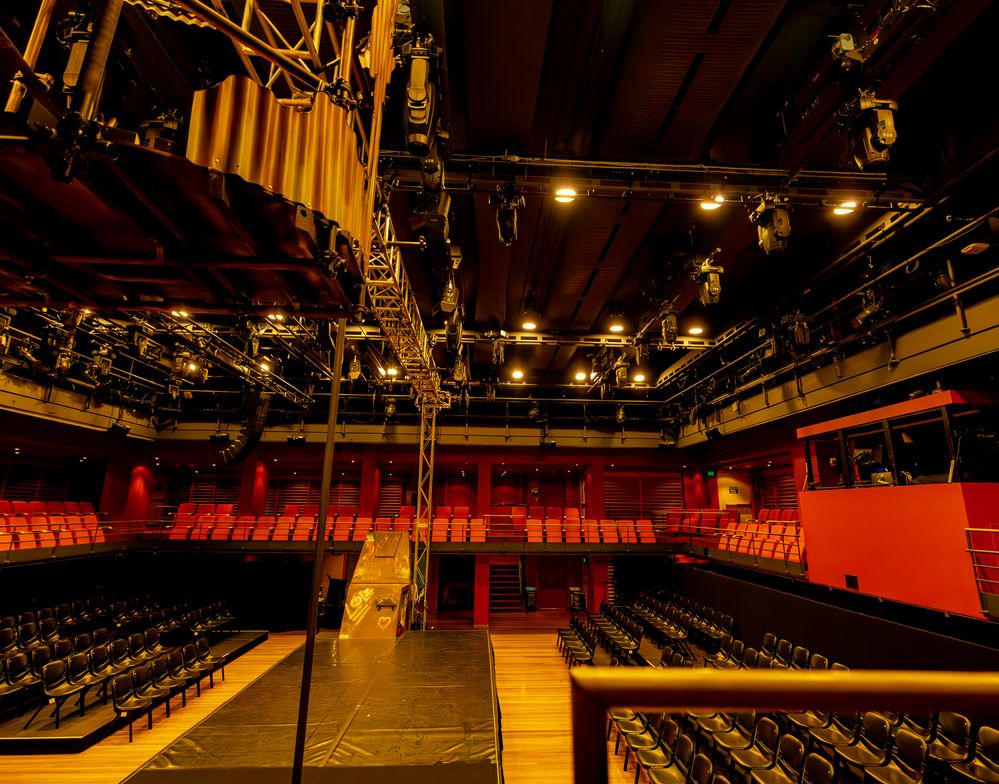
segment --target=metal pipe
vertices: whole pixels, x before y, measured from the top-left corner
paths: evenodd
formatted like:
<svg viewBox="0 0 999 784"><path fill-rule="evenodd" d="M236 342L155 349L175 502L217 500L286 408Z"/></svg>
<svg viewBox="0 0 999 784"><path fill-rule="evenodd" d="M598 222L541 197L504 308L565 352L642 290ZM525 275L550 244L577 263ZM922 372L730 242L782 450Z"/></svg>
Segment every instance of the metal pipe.
<svg viewBox="0 0 999 784"><path fill-rule="evenodd" d="M92 36L86 50L77 87L73 97L71 109L79 114L86 123L93 120L96 113L108 58L124 0L105 0L95 24Z"/></svg>
<svg viewBox="0 0 999 784"><path fill-rule="evenodd" d="M23 56L24 61L33 69L36 65L48 28L55 5L55 0L43 0L38 13ZM27 91L25 85L19 81L15 81L12 88L5 108L6 112L13 113L18 111L22 100Z"/></svg>
<svg viewBox="0 0 999 784"><path fill-rule="evenodd" d="M330 400L321 481L320 507L317 525L311 590L309 598L307 634L305 643L299 707L291 782L295 784L301 784L303 772L305 743L318 617L318 603L323 573L323 560L325 552L328 510L335 443L341 372L344 356L346 319L342 317L337 321L337 330L333 368L335 372L331 375L332 389Z"/></svg>
<svg viewBox="0 0 999 784"><path fill-rule="evenodd" d="M863 710L880 705L894 710L928 713L945 709L989 713L999 704L999 674L992 672L885 671L811 671L682 669L620 668L578 668L571 671L574 775L574 784L604 784L608 782L605 734L608 707L632 707L640 710L685 711L704 708L726 711L738 711Z"/></svg>
<svg viewBox="0 0 999 784"><path fill-rule="evenodd" d="M301 4L301 0L291 0L292 8L298 25L314 65L319 70L322 66L316 44L312 36L312 32L305 18Z"/></svg>
<svg viewBox="0 0 999 784"><path fill-rule="evenodd" d="M299 63L281 54L272 47L223 15L206 6L198 0L172 0L177 4L201 20L210 24L239 44L246 46L255 54L287 72L313 90L321 89L322 80Z"/></svg>

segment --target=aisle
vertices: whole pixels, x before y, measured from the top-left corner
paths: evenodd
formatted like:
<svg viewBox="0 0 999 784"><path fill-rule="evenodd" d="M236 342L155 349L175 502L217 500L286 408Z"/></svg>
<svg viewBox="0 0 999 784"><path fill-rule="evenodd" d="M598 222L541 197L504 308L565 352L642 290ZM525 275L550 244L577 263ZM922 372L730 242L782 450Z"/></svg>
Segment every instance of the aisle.
<svg viewBox="0 0 999 784"><path fill-rule="evenodd" d="M493 614L489 620L495 655L497 686L502 715L503 765L506 784L570 784L572 780L572 754L569 671L556 648L555 629L568 623L566 611L543 611L529 614ZM611 784L633 784L634 772L622 773L621 758L611 759L610 776Z"/></svg>

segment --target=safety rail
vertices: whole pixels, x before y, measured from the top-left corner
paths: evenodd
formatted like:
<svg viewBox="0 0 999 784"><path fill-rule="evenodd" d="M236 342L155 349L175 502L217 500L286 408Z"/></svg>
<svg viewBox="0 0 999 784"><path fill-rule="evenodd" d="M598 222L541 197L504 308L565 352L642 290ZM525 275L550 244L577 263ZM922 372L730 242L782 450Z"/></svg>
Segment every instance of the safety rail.
<svg viewBox="0 0 999 784"><path fill-rule="evenodd" d="M965 528L968 545L968 552L971 558L973 570L982 610L985 614L999 619L999 528Z"/></svg>
<svg viewBox="0 0 999 784"><path fill-rule="evenodd" d="M607 767L606 721L608 709L622 707L644 710L685 712L695 710L742 711L865 710L875 706L891 706L892 710L930 713L942 710L959 710L966 713L994 713L999 700L999 672L861 671L730 670L673 668L578 668L571 671L574 784L605 784L609 781Z"/></svg>

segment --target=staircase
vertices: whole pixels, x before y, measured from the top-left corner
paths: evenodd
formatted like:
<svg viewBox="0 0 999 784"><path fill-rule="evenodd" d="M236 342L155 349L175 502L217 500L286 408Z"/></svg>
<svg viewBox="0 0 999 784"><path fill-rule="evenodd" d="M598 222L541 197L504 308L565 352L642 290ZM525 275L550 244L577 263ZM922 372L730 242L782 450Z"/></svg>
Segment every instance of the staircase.
<svg viewBox="0 0 999 784"><path fill-rule="evenodd" d="M525 611L520 565L516 563L509 564L491 564L489 576L489 613L510 612L521 612Z"/></svg>

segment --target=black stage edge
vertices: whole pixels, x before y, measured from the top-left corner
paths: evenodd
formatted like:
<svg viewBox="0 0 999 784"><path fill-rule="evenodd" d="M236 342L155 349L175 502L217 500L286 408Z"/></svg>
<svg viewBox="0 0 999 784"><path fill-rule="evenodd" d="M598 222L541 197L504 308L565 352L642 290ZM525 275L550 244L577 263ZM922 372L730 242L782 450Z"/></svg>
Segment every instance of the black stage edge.
<svg viewBox="0 0 999 784"><path fill-rule="evenodd" d="M78 753L98 742L116 729L116 715L109 701L107 705L102 704L100 688L93 688L88 691L85 716L80 717L76 697L69 700L62 706L59 730L55 729L54 706L44 706L28 727L24 726L38 705L35 701L23 715L10 715L0 723L0 754L34 754ZM212 643L212 653L230 662L267 639L267 631L244 631L232 634ZM171 700L171 710L183 711L179 696ZM188 691L188 700L196 700L196 691L192 685ZM201 688L208 689L207 679ZM217 673L214 678L221 679Z"/></svg>
<svg viewBox="0 0 999 784"><path fill-rule="evenodd" d="M500 732L492 650L487 630L410 632L400 640L341 640L325 632L317 641L306 739L304 780L305 784L378 784L384 782L490 784L501 782ZM286 784L291 774L303 650L297 649L126 780L128 784Z"/></svg>

